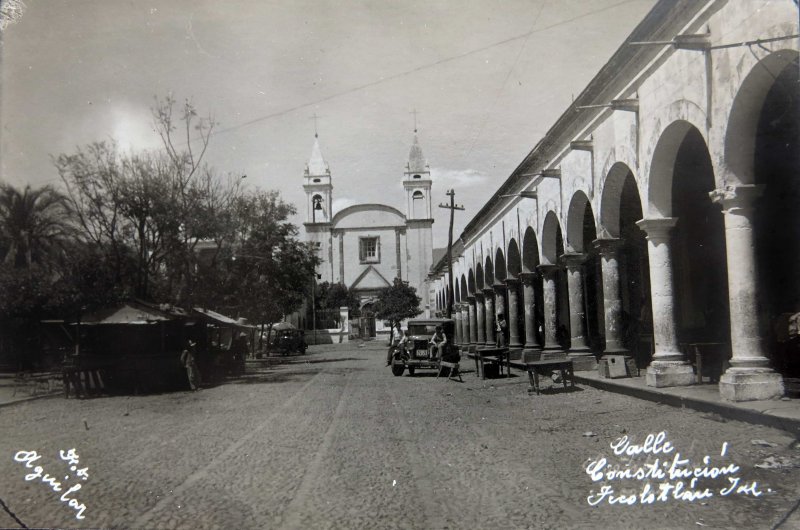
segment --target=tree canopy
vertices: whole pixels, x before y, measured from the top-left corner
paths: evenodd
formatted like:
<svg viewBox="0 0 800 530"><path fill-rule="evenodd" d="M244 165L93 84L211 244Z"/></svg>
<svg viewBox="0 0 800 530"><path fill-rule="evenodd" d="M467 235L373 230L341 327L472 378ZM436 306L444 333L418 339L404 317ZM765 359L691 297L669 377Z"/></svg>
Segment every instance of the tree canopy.
<svg viewBox="0 0 800 530"><path fill-rule="evenodd" d="M392 286L382 289L378 294L374 309L376 318L384 320L389 320L392 326L404 319L412 318L422 313L420 307L421 299L416 293L416 289L410 286L399 278L395 278Z"/></svg>
<svg viewBox="0 0 800 530"><path fill-rule="evenodd" d="M331 283L326 281L317 285L316 290L316 308L319 310L334 310L338 311L341 307L348 307L351 316L355 316L359 309L359 301L357 296L352 292L348 290L347 286L341 283Z"/></svg>
<svg viewBox="0 0 800 530"><path fill-rule="evenodd" d="M122 154L113 141L92 143L52 158L66 191L62 193L51 187L19 190L7 185L0 185L0 318L15 316L39 317L60 312L63 317L130 297L185 307L201 306L255 322L276 321L300 307L315 278L316 257L311 245L298 241L298 228L288 221L295 208L283 201L278 192L243 188L241 175L221 175L203 161L215 122L210 118L200 118L190 101L179 106L172 97L157 101L153 113L156 130L163 142L160 149Z"/></svg>

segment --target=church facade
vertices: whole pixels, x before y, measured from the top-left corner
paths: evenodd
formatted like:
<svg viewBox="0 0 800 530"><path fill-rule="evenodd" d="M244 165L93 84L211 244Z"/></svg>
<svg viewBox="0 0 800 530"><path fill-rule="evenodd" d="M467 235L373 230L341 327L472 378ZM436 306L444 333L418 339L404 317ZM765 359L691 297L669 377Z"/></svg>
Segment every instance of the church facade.
<svg viewBox="0 0 800 530"><path fill-rule="evenodd" d="M305 170L303 188L306 195L306 220L304 224L307 241L314 243L321 262L317 269L318 282L343 283L358 296L362 315L362 327L368 328L367 335L386 332L384 324L370 319L372 307L379 290L392 285L395 278L399 278L416 289L422 299L421 308L426 309L428 305L428 290L425 282L433 260L431 192L432 179L415 131L413 142L402 178L405 200L403 211L391 205L369 203L353 205L338 211L333 210L333 180L329 165L322 156L319 139L316 135L311 155Z"/></svg>

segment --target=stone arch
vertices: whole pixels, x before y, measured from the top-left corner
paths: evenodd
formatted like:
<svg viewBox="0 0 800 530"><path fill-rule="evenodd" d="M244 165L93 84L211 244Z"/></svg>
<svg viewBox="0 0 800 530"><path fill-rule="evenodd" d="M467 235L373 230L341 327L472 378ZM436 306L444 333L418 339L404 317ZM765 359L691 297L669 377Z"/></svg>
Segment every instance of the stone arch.
<svg viewBox="0 0 800 530"><path fill-rule="evenodd" d="M724 141L724 161L726 172L724 177L728 184L752 184L754 179L756 140L763 105L779 74L792 64L797 64L799 51L786 49L773 52L756 63L744 79L734 99L727 123Z"/></svg>
<svg viewBox="0 0 800 530"><path fill-rule="evenodd" d="M455 279L454 277L454 303L460 303L461 301L461 295L460 284L456 277Z"/></svg>
<svg viewBox="0 0 800 530"><path fill-rule="evenodd" d="M483 268L481 263L477 263L476 268L475 278L476 282L476 287L477 291L482 290L485 286L485 277Z"/></svg>
<svg viewBox="0 0 800 530"><path fill-rule="evenodd" d="M581 253L586 252L592 241L584 241L584 228L587 206L591 213L591 205L589 199L583 191L576 191L572 198L568 209L566 230L567 234L567 247L573 251Z"/></svg>
<svg viewBox="0 0 800 530"><path fill-rule="evenodd" d="M623 189L629 177L635 183L632 170L624 163L617 162L611 166L604 181L601 200L600 211L600 228L598 237L620 237L620 210L622 201Z"/></svg>
<svg viewBox="0 0 800 530"><path fill-rule="evenodd" d="M471 267L468 272L468 276L467 281L468 291L469 295L474 295L476 290L475 273Z"/></svg>
<svg viewBox="0 0 800 530"><path fill-rule="evenodd" d="M489 288L494 284L495 278L494 268L493 263L491 257L487 256L485 263L484 276L485 274L485 288Z"/></svg>
<svg viewBox="0 0 800 530"><path fill-rule="evenodd" d="M699 129L689 121L678 120L669 124L663 131L657 141L650 166L650 172L648 186L648 212L651 217L672 217L673 202L672 197L675 166L679 151L687 138L687 135L692 134L693 139L700 138L707 152L708 151L705 139Z"/></svg>
<svg viewBox="0 0 800 530"><path fill-rule="evenodd" d="M537 265L539 265L539 252L538 241L535 232L532 227L527 227L523 240L522 265L522 270L525 272L534 272Z"/></svg>
<svg viewBox="0 0 800 530"><path fill-rule="evenodd" d="M522 271L522 260L516 240L512 238L509 243L508 248L508 261L507 263L508 277L512 279L516 279Z"/></svg>
<svg viewBox="0 0 800 530"><path fill-rule="evenodd" d="M466 301L466 299L469 293L468 288L466 276L463 273L461 276L460 282L461 302Z"/></svg>
<svg viewBox="0 0 800 530"><path fill-rule="evenodd" d="M563 252L563 240L561 227L557 215L552 210L547 213L544 221L542 233L542 260L548 264L557 264L558 258Z"/></svg>
<svg viewBox="0 0 800 530"><path fill-rule="evenodd" d="M495 282L502 282L506 279L507 275L507 269L505 257L503 253L503 249L497 248L495 255Z"/></svg>
<svg viewBox="0 0 800 530"><path fill-rule="evenodd" d="M762 99L753 101L759 108L755 131L748 131L752 145L752 168L748 170L759 196L753 203L754 209L752 219L755 261L756 314L758 315L760 332L774 365L787 378L800 378L800 346L795 342L785 343L786 315L800 312L800 210L800 173L800 148L800 92L797 87L800 70L797 51L793 53L794 59L788 64L767 58L766 64L774 78L770 77L771 84L766 90L759 84L757 90ZM759 68L758 64L743 84L743 89L754 84L750 79Z"/></svg>

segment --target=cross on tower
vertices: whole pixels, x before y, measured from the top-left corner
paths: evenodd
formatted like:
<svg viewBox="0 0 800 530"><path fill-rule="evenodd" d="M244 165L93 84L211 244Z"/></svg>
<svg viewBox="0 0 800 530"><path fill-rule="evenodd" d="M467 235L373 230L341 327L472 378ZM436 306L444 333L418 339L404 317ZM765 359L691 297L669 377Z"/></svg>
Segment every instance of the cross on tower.
<svg viewBox="0 0 800 530"><path fill-rule="evenodd" d="M311 119L315 120L314 121L315 131L315 138L318 138L318 119L319 117L315 112Z"/></svg>

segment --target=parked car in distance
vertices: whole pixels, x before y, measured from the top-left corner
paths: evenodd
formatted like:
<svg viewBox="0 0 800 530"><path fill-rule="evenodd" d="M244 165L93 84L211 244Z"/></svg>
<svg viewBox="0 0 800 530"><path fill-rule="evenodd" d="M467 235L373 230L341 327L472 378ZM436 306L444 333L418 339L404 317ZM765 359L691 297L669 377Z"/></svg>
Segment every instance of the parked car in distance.
<svg viewBox="0 0 800 530"><path fill-rule="evenodd" d="M295 352L302 354L306 353L307 345L304 339L304 331L296 329L281 329L275 331L271 343L271 350L286 355Z"/></svg>

